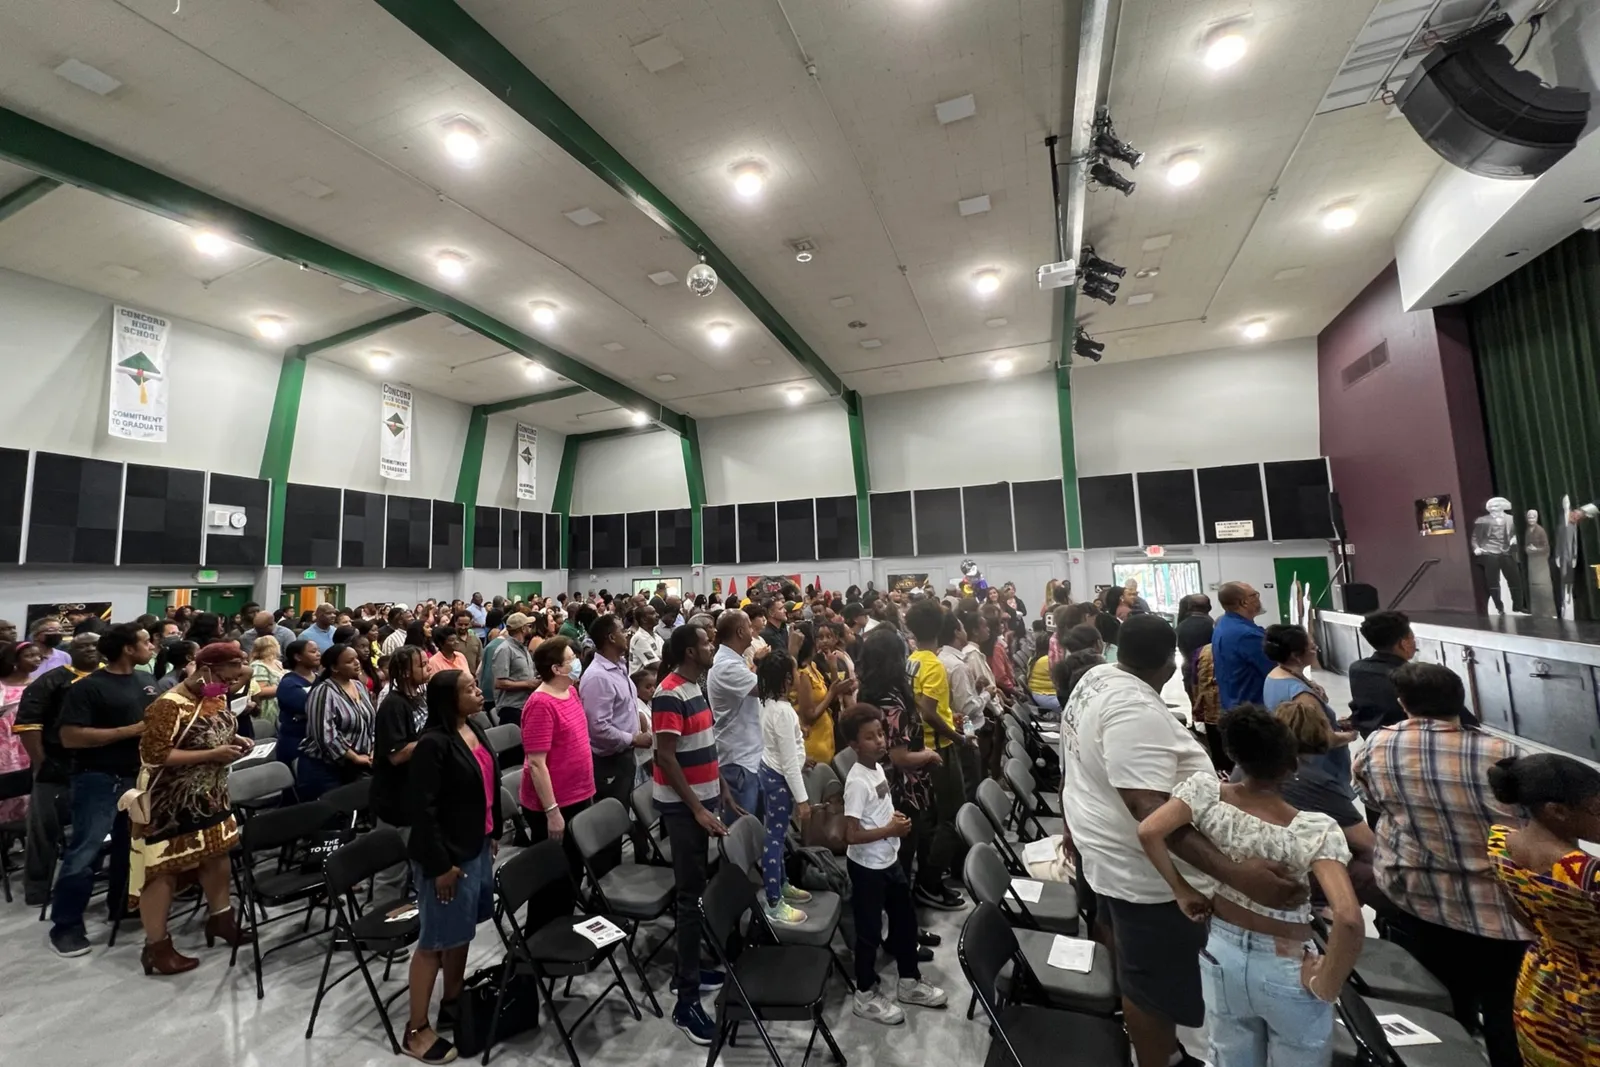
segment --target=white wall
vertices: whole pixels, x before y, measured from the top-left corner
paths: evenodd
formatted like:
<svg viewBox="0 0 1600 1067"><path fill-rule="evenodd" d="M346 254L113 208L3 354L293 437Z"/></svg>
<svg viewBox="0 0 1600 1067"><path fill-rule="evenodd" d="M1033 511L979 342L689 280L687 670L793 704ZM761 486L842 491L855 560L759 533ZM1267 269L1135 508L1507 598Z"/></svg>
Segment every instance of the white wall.
<svg viewBox="0 0 1600 1067"><path fill-rule="evenodd" d="M1044 374L863 398L871 490L877 492L1060 478L1062 470L1057 402L1053 375Z"/></svg>
<svg viewBox="0 0 1600 1067"><path fill-rule="evenodd" d="M477 504L539 512L551 512L554 491L561 464L565 435L542 427L538 428L536 456L535 499L531 501L518 500L516 493L515 427L519 420L514 413L491 415L486 428L484 453Z"/></svg>
<svg viewBox="0 0 1600 1067"><path fill-rule="evenodd" d="M0 366L7 370L0 394L0 445L111 460L200 469L253 477L258 475L282 352L239 336L175 318L169 340L169 435L164 444L110 438L106 433L112 302L102 296L0 269Z"/></svg>
<svg viewBox="0 0 1600 1067"><path fill-rule="evenodd" d="M30 567L25 570L12 569L0 570L0 617L22 626L28 604L112 602L114 621L130 621L146 611L148 588L195 587L193 567L140 567L84 568ZM254 599L261 602L260 571L248 568L226 568L219 570L218 586L252 586Z"/></svg>
<svg viewBox="0 0 1600 1067"><path fill-rule="evenodd" d="M291 482L431 499L453 499L470 413L466 405L417 391L414 395L411 480L402 482L383 478L379 472L380 434L386 432L381 425L381 386L377 379L314 357L308 361L289 476ZM264 401L270 410L270 393Z"/></svg>
<svg viewBox="0 0 1600 1067"><path fill-rule="evenodd" d="M853 495L855 488L847 418L841 405L827 401L793 409L701 420L698 426L708 505L772 500Z"/></svg>
<svg viewBox="0 0 1600 1067"><path fill-rule="evenodd" d="M571 514L607 514L684 508L690 506L680 438L670 432L658 431L653 433L601 439L584 443L578 454L571 505Z"/></svg>
<svg viewBox="0 0 1600 1067"><path fill-rule="evenodd" d="M1316 338L1302 339L1151 359L1075 367L1072 374L1074 433L1079 477L1131 472L1320 457Z"/></svg>

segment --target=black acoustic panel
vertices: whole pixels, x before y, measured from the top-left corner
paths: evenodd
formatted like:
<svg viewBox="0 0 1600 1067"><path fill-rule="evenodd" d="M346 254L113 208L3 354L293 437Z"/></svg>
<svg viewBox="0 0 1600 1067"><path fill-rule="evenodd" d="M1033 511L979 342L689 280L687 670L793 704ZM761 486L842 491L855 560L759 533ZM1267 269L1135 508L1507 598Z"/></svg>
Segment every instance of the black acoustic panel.
<svg viewBox="0 0 1600 1067"><path fill-rule="evenodd" d="M262 566L265 560L271 486L269 480L217 474L213 473L209 483L209 504L243 509L247 521L243 534L238 536L208 534L205 539L204 562L207 567L234 566Z"/></svg>
<svg viewBox="0 0 1600 1067"><path fill-rule="evenodd" d="M917 490L913 492L917 555L946 554L961 554L964 550L960 488Z"/></svg>
<svg viewBox="0 0 1600 1067"><path fill-rule="evenodd" d="M282 564L289 568L337 568L339 564L342 509L342 490L335 488L289 483L286 490Z"/></svg>
<svg viewBox="0 0 1600 1067"><path fill-rule="evenodd" d="M706 506L702 511L704 562L709 565L734 564L739 562L737 509L734 505Z"/></svg>
<svg viewBox="0 0 1600 1067"><path fill-rule="evenodd" d="M500 508L478 505L474 512L473 553L473 569L497 569L501 566L500 559L501 532L500 523Z"/></svg>
<svg viewBox="0 0 1600 1067"><path fill-rule="evenodd" d="M1320 458L1310 460L1269 462L1264 464L1266 496L1273 540L1330 539L1334 537L1330 514L1330 486L1326 461Z"/></svg>
<svg viewBox="0 0 1600 1067"><path fill-rule="evenodd" d="M1017 551L1064 550L1068 548L1062 480L1057 479L1011 483Z"/></svg>
<svg viewBox="0 0 1600 1067"><path fill-rule="evenodd" d="M128 464L124 490L120 562L124 565L197 565L201 562L205 496L205 473L198 471Z"/></svg>
<svg viewBox="0 0 1600 1067"><path fill-rule="evenodd" d="M625 519L626 529L626 563L627 567L656 566L658 521L657 512L638 512L627 514Z"/></svg>
<svg viewBox="0 0 1600 1067"><path fill-rule="evenodd" d="M563 531L562 516L557 513L547 513L544 517L545 565L548 569L555 569L564 565L561 556L562 535Z"/></svg>
<svg viewBox="0 0 1600 1067"><path fill-rule="evenodd" d="M591 516L568 516L568 527L569 549L567 564L568 568L575 571L581 570L588 571L592 565Z"/></svg>
<svg viewBox="0 0 1600 1067"><path fill-rule="evenodd" d="M869 500L871 523L872 553L875 557L916 556L910 491L896 492L871 494Z"/></svg>
<svg viewBox="0 0 1600 1067"><path fill-rule="evenodd" d="M965 487L960 491L965 533L965 552L970 553L1010 552L1015 550L1010 483L1001 482L987 485Z"/></svg>
<svg viewBox="0 0 1600 1067"><path fill-rule="evenodd" d="M1266 512L1261 483L1261 469L1257 463L1198 469L1197 473L1200 495L1202 534L1207 543L1267 540Z"/></svg>
<svg viewBox="0 0 1600 1067"><path fill-rule="evenodd" d="M27 486L29 456L27 450L0 448L0 564L15 564L19 562L22 541L24 504Z"/></svg>
<svg viewBox="0 0 1600 1067"><path fill-rule="evenodd" d="M545 567L545 514L534 512L523 512L520 518L520 564L522 569L541 569Z"/></svg>
<svg viewBox="0 0 1600 1067"><path fill-rule="evenodd" d="M778 535L775 502L738 504L739 563L764 563L778 560Z"/></svg>
<svg viewBox="0 0 1600 1067"><path fill-rule="evenodd" d="M500 566L505 569L514 569L519 565L520 559L519 513L514 509L507 508L500 511Z"/></svg>
<svg viewBox="0 0 1600 1067"><path fill-rule="evenodd" d="M808 561L817 559L815 511L813 499L800 499L776 502L776 513L778 544L778 559L784 561Z"/></svg>
<svg viewBox="0 0 1600 1067"><path fill-rule="evenodd" d="M626 565L626 547L625 518L623 514L592 515L591 552L591 566L596 569L607 568L620 568Z"/></svg>
<svg viewBox="0 0 1600 1067"><path fill-rule="evenodd" d="M1133 477L1131 473L1078 479L1084 548L1111 548L1130 547L1139 545Z"/></svg>
<svg viewBox="0 0 1600 1067"><path fill-rule="evenodd" d="M27 558L29 563L72 563L110 565L115 564L123 471L120 463L38 452L35 460Z"/></svg>
<svg viewBox="0 0 1600 1067"><path fill-rule="evenodd" d="M817 558L824 559L860 558L859 528L857 502L855 496L822 497L815 500L815 515Z"/></svg>
<svg viewBox="0 0 1600 1067"><path fill-rule="evenodd" d="M1200 542L1200 525L1193 469L1152 472L1137 473L1138 503L1144 542L1150 545L1195 544Z"/></svg>
<svg viewBox="0 0 1600 1067"><path fill-rule="evenodd" d="M692 564L692 510L682 509L657 511L656 515L657 529L657 566L677 566Z"/></svg>
<svg viewBox="0 0 1600 1067"><path fill-rule="evenodd" d="M433 526L433 505L430 500L395 496L389 496L386 501L385 542L385 567L390 569L401 568L426 568L430 566ZM460 563L458 555L448 566L452 568Z"/></svg>
<svg viewBox="0 0 1600 1067"><path fill-rule="evenodd" d="M342 554L340 566L346 568L365 567L380 568L384 566L384 556L387 531L385 523L386 499L384 494L363 492L346 489L343 500Z"/></svg>
<svg viewBox="0 0 1600 1067"><path fill-rule="evenodd" d="M465 539L465 506L461 502L432 500L430 567L452 570L463 566Z"/></svg>

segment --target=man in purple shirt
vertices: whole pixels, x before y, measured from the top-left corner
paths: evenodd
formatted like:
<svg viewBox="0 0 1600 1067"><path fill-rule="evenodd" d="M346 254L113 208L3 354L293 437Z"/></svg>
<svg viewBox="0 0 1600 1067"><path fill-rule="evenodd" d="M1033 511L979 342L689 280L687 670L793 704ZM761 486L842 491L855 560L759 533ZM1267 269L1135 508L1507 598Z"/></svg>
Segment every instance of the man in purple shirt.
<svg viewBox="0 0 1600 1067"><path fill-rule="evenodd" d="M594 761L595 803L611 796L629 808L636 768L635 749L652 747L653 735L637 710L636 691L628 669L628 640L619 617L609 613L599 616L589 627L588 633L595 646L595 656L578 681L578 691L588 721L591 753ZM635 826L635 855L646 856L648 846ZM620 845L613 856L601 858L602 870L620 861Z"/></svg>
<svg viewBox="0 0 1600 1067"><path fill-rule="evenodd" d="M29 677L31 681L56 668L70 663L70 657L66 651L59 647L62 643L63 637L60 620L54 615L38 619L30 629L30 641L41 646L43 656L39 665Z"/></svg>

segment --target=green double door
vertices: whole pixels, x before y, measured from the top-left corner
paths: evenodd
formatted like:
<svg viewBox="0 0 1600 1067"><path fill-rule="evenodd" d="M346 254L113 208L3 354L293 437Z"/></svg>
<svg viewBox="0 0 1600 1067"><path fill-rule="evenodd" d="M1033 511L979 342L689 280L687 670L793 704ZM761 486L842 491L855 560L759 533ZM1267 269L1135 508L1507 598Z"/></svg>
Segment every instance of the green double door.
<svg viewBox="0 0 1600 1067"><path fill-rule="evenodd" d="M1327 608L1330 602L1325 596L1330 582L1328 559L1324 556L1274 558L1275 585L1279 610L1279 619L1286 623L1291 619L1290 604L1294 583L1298 578L1303 590L1303 601L1308 606Z"/></svg>
<svg viewBox="0 0 1600 1067"><path fill-rule="evenodd" d="M152 587L147 590L147 612L164 618L179 599L180 590L188 594L188 603L196 612L209 612L226 616L238 613L244 605L252 599L253 586L207 586L183 588L165 587Z"/></svg>

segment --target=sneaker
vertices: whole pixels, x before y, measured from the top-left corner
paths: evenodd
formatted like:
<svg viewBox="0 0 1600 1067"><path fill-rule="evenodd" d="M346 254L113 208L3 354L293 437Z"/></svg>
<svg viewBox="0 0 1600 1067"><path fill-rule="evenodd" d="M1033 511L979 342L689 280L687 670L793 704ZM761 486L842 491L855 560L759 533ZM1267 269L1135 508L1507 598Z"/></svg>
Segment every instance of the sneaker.
<svg viewBox="0 0 1600 1067"><path fill-rule="evenodd" d="M780 925L795 926L803 924L807 918L806 913L792 906L781 899L776 905L765 905L764 912L769 922Z"/></svg>
<svg viewBox="0 0 1600 1067"><path fill-rule="evenodd" d="M725 981L723 972L713 969L701 969L699 988L701 992L709 992L721 989Z"/></svg>
<svg viewBox="0 0 1600 1067"><path fill-rule="evenodd" d="M79 957L91 952L92 946L83 929L72 928L68 929L52 929L49 935L50 944L54 952L60 957Z"/></svg>
<svg viewBox="0 0 1600 1067"><path fill-rule="evenodd" d="M878 989L867 991L858 991L853 994L853 1012L857 1016L886 1025L899 1025L905 1021L904 1011L896 1004L892 1002Z"/></svg>
<svg viewBox="0 0 1600 1067"><path fill-rule="evenodd" d="M937 910L950 911L959 910L965 906L965 900L958 892L940 887L937 891L920 885L913 890L913 899L920 905Z"/></svg>
<svg viewBox="0 0 1600 1067"><path fill-rule="evenodd" d="M810 903L814 897L811 893L786 882L782 885L781 896L783 901L790 904L796 905Z"/></svg>
<svg viewBox="0 0 1600 1067"><path fill-rule="evenodd" d="M919 930L917 936L918 945L926 947L939 947L942 943L942 938L939 934L926 930Z"/></svg>
<svg viewBox="0 0 1600 1067"><path fill-rule="evenodd" d="M917 950L917 958L919 963L930 963L934 961L935 955L932 949L925 946L919 946Z"/></svg>
<svg viewBox="0 0 1600 1067"><path fill-rule="evenodd" d="M909 979L901 978L898 982L896 994L898 1002L932 1008L943 1008L948 1000L945 991L920 979Z"/></svg>
<svg viewBox="0 0 1600 1067"><path fill-rule="evenodd" d="M692 1043L703 1046L709 1046L716 1034L716 1026L706 1013L698 999L678 1000L672 1015L672 1021Z"/></svg>

